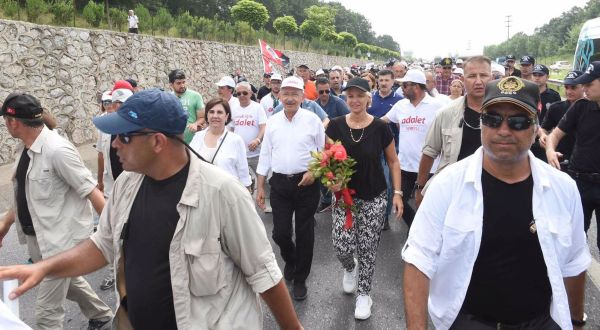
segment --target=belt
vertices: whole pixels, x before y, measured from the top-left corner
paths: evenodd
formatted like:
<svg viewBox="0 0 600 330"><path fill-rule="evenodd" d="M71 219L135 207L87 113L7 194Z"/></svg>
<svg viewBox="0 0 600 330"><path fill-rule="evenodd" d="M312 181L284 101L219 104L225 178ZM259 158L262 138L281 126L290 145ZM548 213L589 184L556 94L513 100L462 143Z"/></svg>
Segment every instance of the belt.
<svg viewBox="0 0 600 330"><path fill-rule="evenodd" d="M496 320L491 320L487 318L478 316L471 314L460 312L459 316L463 316L470 320L475 323L485 324L486 326L504 330L519 329L532 329L537 327L545 320L550 317L549 313L545 312L529 320L517 323L508 323L500 322Z"/></svg>
<svg viewBox="0 0 600 330"><path fill-rule="evenodd" d="M305 172L303 172L292 174L284 174L273 172L273 177L279 177L284 178L290 180L302 178Z"/></svg>
<svg viewBox="0 0 600 330"><path fill-rule="evenodd" d="M34 236L36 235L35 230L33 226L23 225L21 225L21 226L23 233L29 236Z"/></svg>
<svg viewBox="0 0 600 330"><path fill-rule="evenodd" d="M600 173L586 173L578 172L569 169L567 173L570 173L573 178L591 182L594 183L600 183Z"/></svg>

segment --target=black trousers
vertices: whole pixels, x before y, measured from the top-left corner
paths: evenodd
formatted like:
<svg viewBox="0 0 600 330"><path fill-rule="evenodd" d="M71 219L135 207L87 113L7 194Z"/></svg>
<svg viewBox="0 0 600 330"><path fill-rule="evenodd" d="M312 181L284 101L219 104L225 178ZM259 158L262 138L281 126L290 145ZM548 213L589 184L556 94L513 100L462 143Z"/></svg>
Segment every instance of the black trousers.
<svg viewBox="0 0 600 330"><path fill-rule="evenodd" d="M543 315L535 318L529 321L518 324L502 324L479 318L473 315L461 313L460 312L450 329L451 330L527 330L561 330L560 326L550 317L549 313Z"/></svg>
<svg viewBox="0 0 600 330"><path fill-rule="evenodd" d="M402 196L403 204L403 218L409 228L410 228L416 213L415 209L410 206L409 201L411 198L414 187L417 177L418 173L405 171L401 171L401 189L403 193L403 198Z"/></svg>
<svg viewBox="0 0 600 330"><path fill-rule="evenodd" d="M316 182L309 186L297 186L302 178L302 174L291 176L274 173L269 181L271 188L271 204L274 224L272 237L280 249L282 258L286 263L295 267L294 282L304 282L310 273L312 262L314 242L314 226L315 220L314 215L318 206L320 195L319 184ZM296 237L294 243L293 236L294 228ZM296 223L293 229L293 217Z"/></svg>
<svg viewBox="0 0 600 330"><path fill-rule="evenodd" d="M587 232L591 224L591 219L594 212L596 213L597 231L597 241L596 243L599 250L600 250L600 227L597 226L600 225L600 183L592 182L579 178L580 179L574 178L577 184L581 199L584 216L584 230Z"/></svg>

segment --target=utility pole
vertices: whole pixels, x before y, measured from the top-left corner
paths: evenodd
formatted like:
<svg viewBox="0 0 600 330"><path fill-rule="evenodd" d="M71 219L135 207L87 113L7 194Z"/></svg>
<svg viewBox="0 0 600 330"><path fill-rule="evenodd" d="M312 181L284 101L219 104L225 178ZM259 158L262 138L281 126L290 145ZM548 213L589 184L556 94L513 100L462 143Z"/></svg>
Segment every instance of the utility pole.
<svg viewBox="0 0 600 330"><path fill-rule="evenodd" d="M511 20L512 15L506 15L506 22L505 20L507 31L507 41L510 37L510 30L511 24L510 26Z"/></svg>

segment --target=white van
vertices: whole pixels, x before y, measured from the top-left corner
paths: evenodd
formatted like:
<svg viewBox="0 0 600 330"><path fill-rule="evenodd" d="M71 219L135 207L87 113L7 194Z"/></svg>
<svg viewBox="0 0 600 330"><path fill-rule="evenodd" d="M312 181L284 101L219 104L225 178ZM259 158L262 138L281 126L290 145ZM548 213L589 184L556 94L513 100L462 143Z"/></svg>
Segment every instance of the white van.
<svg viewBox="0 0 600 330"><path fill-rule="evenodd" d="M585 71L591 62L600 60L600 17L598 18L592 19L585 22L581 29L573 61L573 70Z"/></svg>

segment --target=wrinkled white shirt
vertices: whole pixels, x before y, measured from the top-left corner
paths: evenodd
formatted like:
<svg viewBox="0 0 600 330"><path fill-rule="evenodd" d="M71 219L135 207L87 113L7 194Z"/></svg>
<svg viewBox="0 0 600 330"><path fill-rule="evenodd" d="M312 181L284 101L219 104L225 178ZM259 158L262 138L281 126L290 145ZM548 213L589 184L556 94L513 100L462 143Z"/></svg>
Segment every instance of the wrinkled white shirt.
<svg viewBox="0 0 600 330"><path fill-rule="evenodd" d="M448 329L453 323L463 305L481 242L483 218L483 200L481 180L483 152L481 146L473 155L448 167L434 178L416 215L402 253L404 261L414 265L430 279L430 288L428 304L429 313L436 329ZM533 215L552 290L551 317L563 329L572 329L567 293L564 286L563 278L577 276L589 267L591 259L583 227L583 212L576 184L568 175L553 168L536 158L529 151L529 157L534 184L532 200Z"/></svg>

